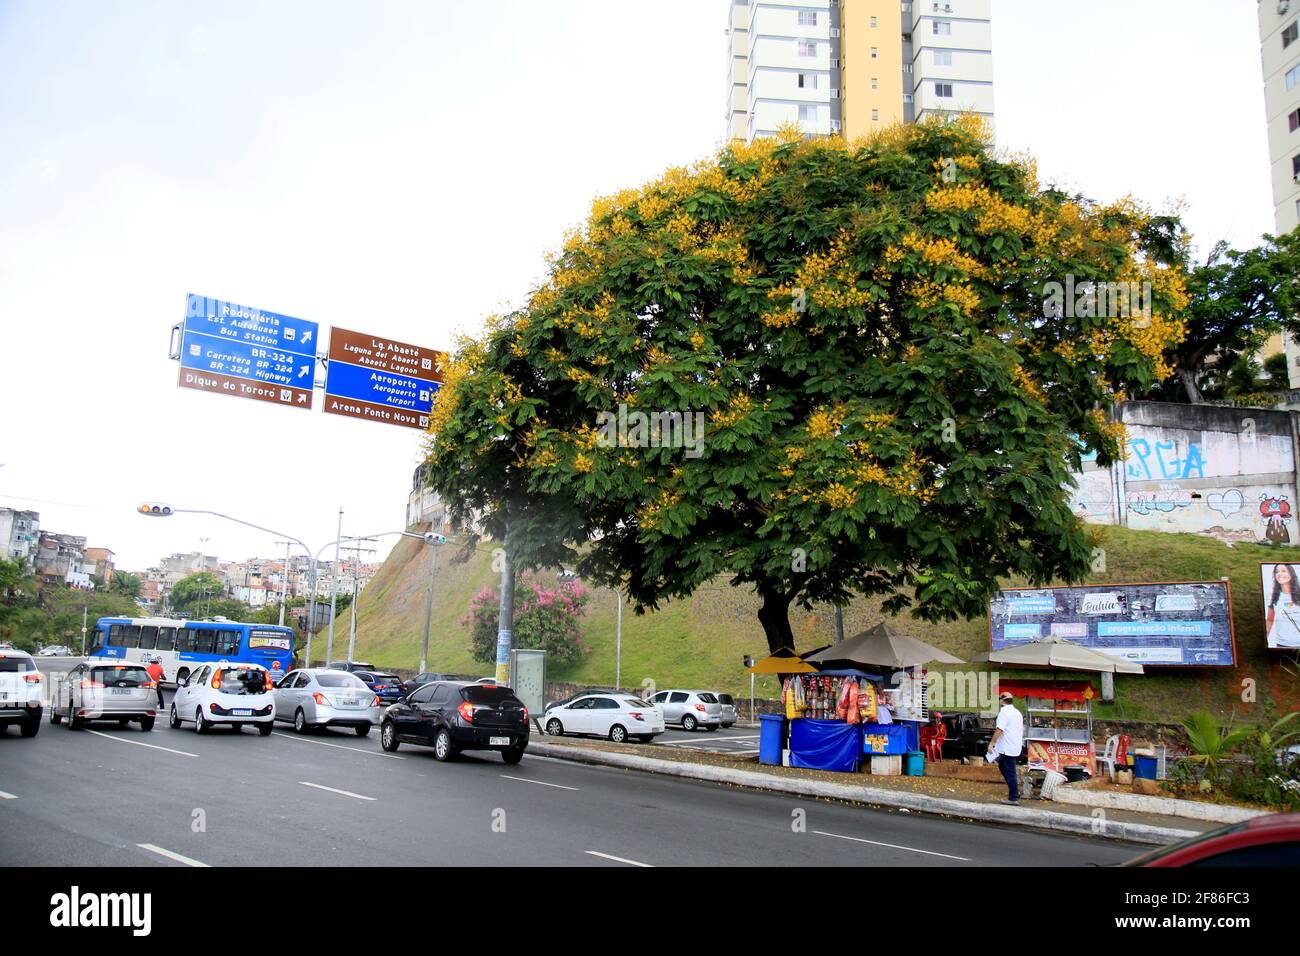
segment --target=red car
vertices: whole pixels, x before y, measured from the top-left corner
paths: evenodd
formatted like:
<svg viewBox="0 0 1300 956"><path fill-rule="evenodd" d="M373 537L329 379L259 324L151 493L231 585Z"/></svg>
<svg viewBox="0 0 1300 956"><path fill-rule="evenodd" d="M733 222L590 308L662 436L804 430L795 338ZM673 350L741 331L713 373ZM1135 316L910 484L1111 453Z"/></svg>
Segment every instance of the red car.
<svg viewBox="0 0 1300 956"><path fill-rule="evenodd" d="M1144 854L1122 865L1137 867L1300 867L1300 812L1256 817L1242 823L1232 824Z"/></svg>

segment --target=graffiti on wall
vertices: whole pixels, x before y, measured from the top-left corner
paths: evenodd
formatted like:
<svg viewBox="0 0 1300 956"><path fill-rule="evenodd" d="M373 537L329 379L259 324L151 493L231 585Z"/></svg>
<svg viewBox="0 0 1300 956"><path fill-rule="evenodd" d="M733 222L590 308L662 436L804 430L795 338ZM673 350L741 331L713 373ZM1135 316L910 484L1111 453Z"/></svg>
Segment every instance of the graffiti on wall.
<svg viewBox="0 0 1300 956"><path fill-rule="evenodd" d="M1205 461L1198 442L1189 442L1185 454L1180 454L1176 442L1172 440L1158 440L1153 443L1147 439L1138 437L1130 440L1126 474L1130 479L1143 480L1200 478L1205 477Z"/></svg>

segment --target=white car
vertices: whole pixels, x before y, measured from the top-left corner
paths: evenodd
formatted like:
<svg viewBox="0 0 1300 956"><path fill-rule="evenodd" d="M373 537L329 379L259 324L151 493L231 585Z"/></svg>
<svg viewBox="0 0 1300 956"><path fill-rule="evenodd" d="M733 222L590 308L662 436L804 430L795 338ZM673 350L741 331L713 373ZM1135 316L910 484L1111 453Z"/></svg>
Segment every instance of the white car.
<svg viewBox="0 0 1300 956"><path fill-rule="evenodd" d="M256 726L261 735L268 736L273 732L275 711L272 676L266 668L258 664L220 662L215 664L204 664L179 682L171 704L169 724L172 729L179 729L184 722L193 722L198 733L207 733L217 724L232 725L237 733L245 725Z"/></svg>
<svg viewBox="0 0 1300 956"><path fill-rule="evenodd" d="M44 678L27 652L8 647L0 649L0 733L4 733L9 724L18 724L23 737L33 737L38 733L43 712Z"/></svg>
<svg viewBox="0 0 1300 956"><path fill-rule="evenodd" d="M152 731L157 713L157 685L142 665L109 658L94 658L76 666L62 680L56 679L51 695L49 719L52 724L58 725L66 718L70 729L79 730L91 721L114 720L124 727L131 721L139 722L142 731Z"/></svg>
<svg viewBox="0 0 1300 956"><path fill-rule="evenodd" d="M568 734L606 737L616 743L623 743L630 737L646 743L665 730L663 714L656 706L638 698L624 694L592 694L582 696L570 701L553 705L542 715L541 724L546 735L557 736Z"/></svg>

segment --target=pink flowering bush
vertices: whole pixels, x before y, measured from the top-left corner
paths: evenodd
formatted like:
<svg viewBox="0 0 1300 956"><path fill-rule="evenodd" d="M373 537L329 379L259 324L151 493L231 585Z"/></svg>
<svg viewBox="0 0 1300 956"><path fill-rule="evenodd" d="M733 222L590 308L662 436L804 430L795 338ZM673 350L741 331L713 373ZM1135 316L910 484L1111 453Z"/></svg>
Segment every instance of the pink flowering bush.
<svg viewBox="0 0 1300 956"><path fill-rule="evenodd" d="M516 647L547 650L551 663L573 662L591 650L583 639L579 622L591 593L579 582L567 582L554 586L517 580L515 589L514 642ZM471 653L475 660L485 663L495 663L500 593L494 588L484 588L471 600L469 612L459 622L470 629Z"/></svg>

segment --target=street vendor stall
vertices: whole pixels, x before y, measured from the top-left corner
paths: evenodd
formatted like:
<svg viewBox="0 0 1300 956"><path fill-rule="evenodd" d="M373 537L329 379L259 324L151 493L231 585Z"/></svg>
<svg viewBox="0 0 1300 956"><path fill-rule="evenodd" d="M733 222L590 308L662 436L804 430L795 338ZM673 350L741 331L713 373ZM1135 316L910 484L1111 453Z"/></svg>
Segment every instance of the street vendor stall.
<svg viewBox="0 0 1300 956"><path fill-rule="evenodd" d="M1009 692L1026 702L1025 744L1030 769L1056 771L1064 774L1069 767L1081 767L1090 777L1096 775L1096 757L1092 740L1091 701L1098 695L1090 681L1020 680L999 680L999 690Z"/></svg>

